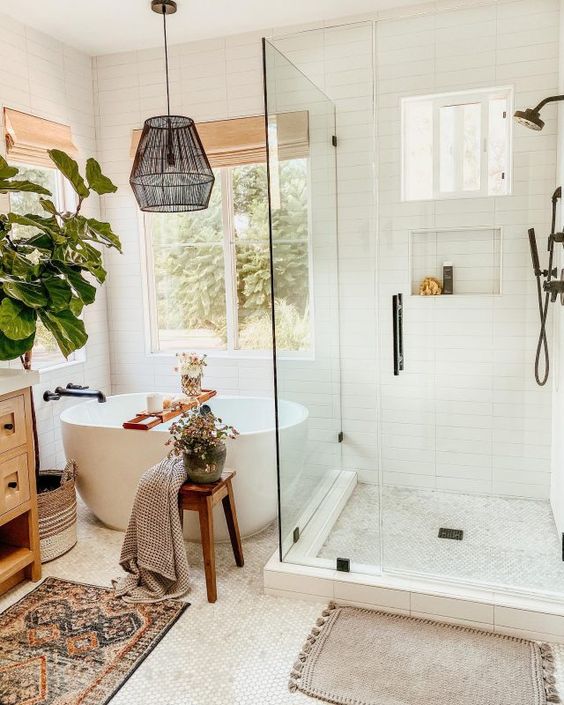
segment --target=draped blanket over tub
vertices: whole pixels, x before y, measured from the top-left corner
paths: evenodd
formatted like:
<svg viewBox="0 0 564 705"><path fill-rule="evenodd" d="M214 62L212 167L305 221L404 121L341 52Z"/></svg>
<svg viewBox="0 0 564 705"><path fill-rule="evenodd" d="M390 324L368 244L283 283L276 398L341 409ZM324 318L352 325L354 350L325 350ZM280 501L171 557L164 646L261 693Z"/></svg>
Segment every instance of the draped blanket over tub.
<svg viewBox="0 0 564 705"><path fill-rule="evenodd" d="M178 494L182 485L186 480L186 473L181 459L166 459L145 472L139 483L121 553L120 564L128 574L113 582L116 596L121 597L128 602L156 602L166 599L179 597L189 590L189 570L179 513Z"/></svg>

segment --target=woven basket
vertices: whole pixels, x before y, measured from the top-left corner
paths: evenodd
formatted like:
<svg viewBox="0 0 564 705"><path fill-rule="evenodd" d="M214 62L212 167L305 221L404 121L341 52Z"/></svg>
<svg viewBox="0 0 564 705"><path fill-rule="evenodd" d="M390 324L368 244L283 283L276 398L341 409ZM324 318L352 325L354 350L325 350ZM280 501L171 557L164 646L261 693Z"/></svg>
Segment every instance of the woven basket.
<svg viewBox="0 0 564 705"><path fill-rule="evenodd" d="M41 471L40 475L60 478L60 486L56 489L38 494L39 533L40 541L41 562L45 563L58 557L70 550L77 542L76 524L77 520L77 509L75 481L77 471L76 464L73 460L69 460L63 470L51 470Z"/></svg>

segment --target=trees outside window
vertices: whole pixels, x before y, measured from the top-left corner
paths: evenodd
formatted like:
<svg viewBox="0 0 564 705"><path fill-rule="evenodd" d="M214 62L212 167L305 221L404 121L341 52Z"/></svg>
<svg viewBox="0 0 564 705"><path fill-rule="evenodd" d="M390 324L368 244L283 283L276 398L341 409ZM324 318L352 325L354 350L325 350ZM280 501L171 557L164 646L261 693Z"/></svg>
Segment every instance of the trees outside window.
<svg viewBox="0 0 564 705"><path fill-rule="evenodd" d="M268 202L266 164L252 164L218 169L209 209L200 212L173 214L151 214L146 216L152 313L152 343L154 351L173 351L184 348L210 350L266 350L272 347L270 259L268 221ZM294 159L280 163L280 204L274 211L276 239L273 243L276 288L275 292L277 348L288 351L309 351L311 344L307 159Z"/></svg>
<svg viewBox="0 0 564 705"><path fill-rule="evenodd" d="M508 88L493 88L483 90L403 98L402 103L402 198L407 201L469 197L502 196L511 192L511 132L512 90Z"/></svg>

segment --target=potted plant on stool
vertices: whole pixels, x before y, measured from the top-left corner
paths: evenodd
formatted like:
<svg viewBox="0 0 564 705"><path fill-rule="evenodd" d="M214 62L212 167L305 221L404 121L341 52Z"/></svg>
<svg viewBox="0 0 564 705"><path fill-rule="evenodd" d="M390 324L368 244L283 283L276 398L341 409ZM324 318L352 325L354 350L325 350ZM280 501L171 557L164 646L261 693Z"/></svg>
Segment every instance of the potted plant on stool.
<svg viewBox="0 0 564 705"><path fill-rule="evenodd" d="M215 482L220 479L225 464L226 454L225 439L235 439L238 435L238 431L232 427L225 424L211 412L203 413L198 409L186 413L170 427L170 437L166 444L173 446L168 456L182 456L187 475L189 481L199 484L206 484Z"/></svg>
<svg viewBox="0 0 564 705"><path fill-rule="evenodd" d="M81 314L84 307L94 302L97 290L93 282L104 283L106 276L100 247L116 249L121 252L121 243L109 224L83 215L80 208L93 191L99 195L116 192L116 186L104 175L96 159L88 159L86 166L86 179L80 174L77 162L61 150L52 150L48 153L54 165L71 185L76 194L76 209L72 212L59 212L47 189L32 182L17 179L19 171L0 157L0 194L25 192L38 194L43 214L0 213L0 360L19 360L26 371L32 368L32 351L39 321L50 334L65 357L86 344L88 337ZM37 426L33 404L32 412L37 483L41 553L43 562L54 558L70 549L76 541L76 498L74 484L76 468L71 460L64 470L40 470ZM27 230L24 236L16 226L25 226Z"/></svg>

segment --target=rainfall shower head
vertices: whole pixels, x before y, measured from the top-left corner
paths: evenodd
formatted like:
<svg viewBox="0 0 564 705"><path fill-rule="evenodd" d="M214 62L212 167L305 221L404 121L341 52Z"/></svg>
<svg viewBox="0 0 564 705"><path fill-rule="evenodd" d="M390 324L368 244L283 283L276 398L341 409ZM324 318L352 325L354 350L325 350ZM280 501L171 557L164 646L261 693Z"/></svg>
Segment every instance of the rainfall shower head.
<svg viewBox="0 0 564 705"><path fill-rule="evenodd" d="M516 111L514 114L515 121L524 126L535 131L539 131L543 129L545 123L540 117L539 111L529 108L523 111Z"/></svg>
<svg viewBox="0 0 564 705"><path fill-rule="evenodd" d="M549 97L543 100L534 108L528 108L524 110L519 110L514 113L514 118L516 122L534 131L541 131L543 128L545 123L540 117L540 111L547 103L552 102L560 101L564 100L564 95L558 95Z"/></svg>

